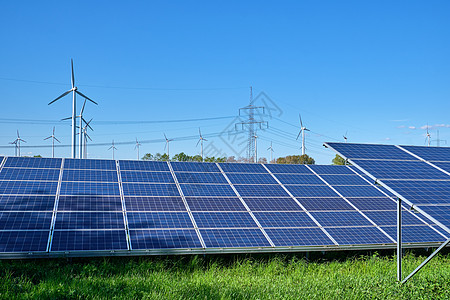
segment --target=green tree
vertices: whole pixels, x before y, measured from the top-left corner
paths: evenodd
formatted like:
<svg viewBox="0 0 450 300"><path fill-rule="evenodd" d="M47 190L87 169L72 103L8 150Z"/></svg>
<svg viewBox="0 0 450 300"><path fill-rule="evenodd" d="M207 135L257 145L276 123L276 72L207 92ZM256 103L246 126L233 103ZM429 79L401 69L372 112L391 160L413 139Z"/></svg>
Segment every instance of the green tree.
<svg viewBox="0 0 450 300"><path fill-rule="evenodd" d="M311 157L306 154L302 155L292 155L284 157L281 157L277 158L276 163L279 164L315 164L315 160Z"/></svg>
<svg viewBox="0 0 450 300"><path fill-rule="evenodd" d="M332 164L335 165L350 165L346 160L337 154L336 155L334 159L333 157Z"/></svg>
<svg viewBox="0 0 450 300"><path fill-rule="evenodd" d="M153 155L150 153L145 154L142 158L142 160L155 160Z"/></svg>

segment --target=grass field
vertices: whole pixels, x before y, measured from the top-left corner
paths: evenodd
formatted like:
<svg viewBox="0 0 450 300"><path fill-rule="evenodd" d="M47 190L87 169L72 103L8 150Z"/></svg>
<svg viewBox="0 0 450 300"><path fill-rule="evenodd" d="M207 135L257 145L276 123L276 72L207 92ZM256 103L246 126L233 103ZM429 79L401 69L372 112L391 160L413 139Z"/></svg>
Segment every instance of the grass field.
<svg viewBox="0 0 450 300"><path fill-rule="evenodd" d="M5 299L25 298L46 299L84 299L88 298L105 299L262 299L435 299L450 299L450 253L438 256L406 284L400 286L396 281L396 271L395 256L374 254L346 253L323 254L317 253L310 256L308 261L304 255L260 255L210 256L136 257L75 259L10 260L0 261L0 298ZM404 257L404 272L410 271L423 261L424 256L409 254Z"/></svg>

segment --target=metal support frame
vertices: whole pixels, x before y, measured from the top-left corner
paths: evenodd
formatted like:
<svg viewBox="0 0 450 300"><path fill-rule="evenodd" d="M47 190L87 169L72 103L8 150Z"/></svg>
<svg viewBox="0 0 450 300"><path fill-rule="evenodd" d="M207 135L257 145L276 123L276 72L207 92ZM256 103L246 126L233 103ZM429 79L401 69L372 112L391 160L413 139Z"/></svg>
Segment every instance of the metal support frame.
<svg viewBox="0 0 450 300"><path fill-rule="evenodd" d="M397 201L397 280L399 283L402 279L402 202L400 198L398 198Z"/></svg>

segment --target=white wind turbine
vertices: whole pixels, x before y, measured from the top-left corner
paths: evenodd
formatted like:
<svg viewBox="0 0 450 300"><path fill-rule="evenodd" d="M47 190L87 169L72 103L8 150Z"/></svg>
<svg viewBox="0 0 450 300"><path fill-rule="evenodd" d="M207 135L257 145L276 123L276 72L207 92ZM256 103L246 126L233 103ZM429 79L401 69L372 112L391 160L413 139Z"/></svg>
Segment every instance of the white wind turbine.
<svg viewBox="0 0 450 300"><path fill-rule="evenodd" d="M137 149L137 160L141 159L140 158L139 152L139 148L141 145L138 141L136 137L136 140L135 149Z"/></svg>
<svg viewBox="0 0 450 300"><path fill-rule="evenodd" d="M44 139L44 140L51 139L52 139L52 158L54 158L54 145L55 139L59 144L60 142L55 136L55 127L53 127L52 135Z"/></svg>
<svg viewBox="0 0 450 300"><path fill-rule="evenodd" d="M166 142L164 150L166 150L167 147L167 156L168 158L166 159L170 160L169 147L169 142L173 141L173 139L168 139L166 135L165 136L165 132L164 134L165 140Z"/></svg>
<svg viewBox="0 0 450 300"><path fill-rule="evenodd" d="M204 138L202 137L204 136L202 136L200 128L199 129L199 139L196 146L198 146L199 143L201 143L201 153L202 163L204 159L203 156L203 141L208 141Z"/></svg>
<svg viewBox="0 0 450 300"><path fill-rule="evenodd" d="M26 144L26 141L20 138L19 132L17 129L17 138L12 142L10 142L10 144L14 144L15 146L15 156L19 156L19 157L21 156L20 151L20 144L21 142L25 142Z"/></svg>
<svg viewBox="0 0 450 300"><path fill-rule="evenodd" d="M110 150L112 149L112 156L113 160L115 159L115 155L113 154L115 154L115 150L117 150L117 149L114 144L114 140L112 140L112 146L109 148L107 149Z"/></svg>
<svg viewBox="0 0 450 300"><path fill-rule="evenodd" d="M71 154L72 158L76 158L76 94L78 94L88 100L97 105L99 104L97 103L91 99L80 92L78 90L76 86L75 87L75 82L73 65L73 61L71 58L71 82L72 88L68 91L67 91L52 101L47 105L49 105L53 103L72 92L72 115L71 120L72 118L72 147Z"/></svg>
<svg viewBox="0 0 450 300"><path fill-rule="evenodd" d="M91 118L92 119L88 122L85 122L85 126L82 128L83 138L84 136L83 149L83 153L82 158L86 159L87 157L87 142L88 138L91 142L92 140L88 134L87 131L88 127L89 128L93 131L92 127L89 125L93 119Z"/></svg>
<svg viewBox="0 0 450 300"><path fill-rule="evenodd" d="M302 122L301 116L299 113L300 125L301 125L299 133L296 139L297 139L297 141L300 136L300 133L302 136L302 155L306 154L305 153L305 131L311 131L305 127Z"/></svg>
<svg viewBox="0 0 450 300"><path fill-rule="evenodd" d="M425 142L427 142L427 146L429 147L431 143L431 134L429 132L429 127L427 123L426 130L427 130L426 135ZM428 139L428 143L427 141Z"/></svg>
<svg viewBox="0 0 450 300"><path fill-rule="evenodd" d="M273 154L274 150L272 146L272 142L271 141L270 147L269 147L266 149L270 151L270 163L274 162L273 161Z"/></svg>

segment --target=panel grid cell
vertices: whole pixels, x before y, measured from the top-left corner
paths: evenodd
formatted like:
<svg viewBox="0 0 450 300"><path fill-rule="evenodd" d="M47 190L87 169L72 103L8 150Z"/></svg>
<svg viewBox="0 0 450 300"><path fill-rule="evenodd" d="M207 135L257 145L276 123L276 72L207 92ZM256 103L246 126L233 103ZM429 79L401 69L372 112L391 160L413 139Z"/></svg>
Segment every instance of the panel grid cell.
<svg viewBox="0 0 450 300"><path fill-rule="evenodd" d="M106 182L118 182L117 171L95 170L84 170L72 169L68 169L63 171L63 175L62 180L65 181L85 181Z"/></svg>
<svg viewBox="0 0 450 300"><path fill-rule="evenodd" d="M169 172L159 172L137 171L121 171L121 176L122 182L130 182L153 183L175 183L172 174Z"/></svg>
<svg viewBox="0 0 450 300"><path fill-rule="evenodd" d="M277 174L280 173L301 174L308 174L313 175L313 172L305 165L301 165L281 164L266 164L265 166L269 169L271 173Z"/></svg>
<svg viewBox="0 0 450 300"><path fill-rule="evenodd" d="M235 187L239 194L243 197L284 197L288 196L288 195L284 189L279 185L236 185L233 187Z"/></svg>
<svg viewBox="0 0 450 300"><path fill-rule="evenodd" d="M124 160L120 160L119 163L121 171L129 170L132 171L164 171L169 172L170 170L168 166L167 162L153 161L140 161Z"/></svg>
<svg viewBox="0 0 450 300"><path fill-rule="evenodd" d="M134 197L125 197L125 202L127 211L185 211L186 209L181 197L153 197L138 196Z"/></svg>
<svg viewBox="0 0 450 300"><path fill-rule="evenodd" d="M70 229L120 229L125 227L124 223L123 214L120 212L58 212L56 215L55 230Z"/></svg>
<svg viewBox="0 0 450 300"><path fill-rule="evenodd" d="M172 167L175 172L179 171L182 172L221 172L218 168L215 163L197 162L171 162Z"/></svg>
<svg viewBox="0 0 450 300"><path fill-rule="evenodd" d="M119 187L118 183L104 183L82 182L62 182L61 185L60 195L91 195L95 196L96 195L115 195L119 196L120 195L119 191Z"/></svg>
<svg viewBox="0 0 450 300"><path fill-rule="evenodd" d="M262 227L278 228L287 227L317 227L316 223L304 212L253 212L257 220L258 220Z"/></svg>
<svg viewBox="0 0 450 300"><path fill-rule="evenodd" d="M286 185L286 187L293 196L298 197L308 197L306 198L315 197L337 197L338 195L329 187L325 185L319 186L320 185L314 186L300 185Z"/></svg>
<svg viewBox="0 0 450 300"><path fill-rule="evenodd" d="M8 180L31 181L58 181L59 177L60 169L42 169L20 168L3 168L0 173L0 180Z"/></svg>
<svg viewBox="0 0 450 300"><path fill-rule="evenodd" d="M260 197L258 198L243 198L245 202L251 211L304 211L292 198L266 198Z"/></svg>
<svg viewBox="0 0 450 300"><path fill-rule="evenodd" d="M241 202L239 198L235 197L215 197L217 198L209 197L186 197L187 204L188 204L191 211L246 211L245 206Z"/></svg>
<svg viewBox="0 0 450 300"><path fill-rule="evenodd" d="M123 188L123 192L125 196L180 196L177 188L175 184L155 184L133 183L126 183L122 183Z"/></svg>
<svg viewBox="0 0 450 300"><path fill-rule="evenodd" d="M343 245L356 245L379 244L392 244L392 240L384 234L376 227L343 227L339 228L326 228L327 232L336 240L338 244Z"/></svg>
<svg viewBox="0 0 450 300"><path fill-rule="evenodd" d="M124 230L64 230L54 230L51 249L52 252L59 251L84 251L127 250L126 231Z"/></svg>
<svg viewBox="0 0 450 300"><path fill-rule="evenodd" d="M277 184L277 182L270 174L248 173L230 173L226 175L232 183L235 184Z"/></svg>
<svg viewBox="0 0 450 300"><path fill-rule="evenodd" d="M177 179L179 183L202 183L223 184L227 184L227 182L224 176L220 173L207 173L187 172L175 172Z"/></svg>
<svg viewBox="0 0 450 300"><path fill-rule="evenodd" d="M234 196L236 195L233 190L229 185L223 185L203 184L179 184L185 196L194 196L217 197L222 196L226 197L230 196Z"/></svg>
<svg viewBox="0 0 450 300"><path fill-rule="evenodd" d="M350 159L381 159L404 160L418 160L418 159L402 150L394 146L390 145L363 144L344 143L326 143L330 146L336 151L343 154L346 157Z"/></svg>
<svg viewBox="0 0 450 300"><path fill-rule="evenodd" d="M49 230L42 230L38 231L0 231L0 253L40 252L44 252L46 251L49 234Z"/></svg>
<svg viewBox="0 0 450 300"><path fill-rule="evenodd" d="M89 196L60 196L58 203L58 210L61 211L122 211L121 197L117 196L101 196L91 195Z"/></svg>
<svg viewBox="0 0 450 300"><path fill-rule="evenodd" d="M7 157L6 163L5 163L4 167L21 168L50 168L59 169L61 166L61 162L62 160L58 158L40 158L20 157Z"/></svg>
<svg viewBox="0 0 450 300"><path fill-rule="evenodd" d="M86 169L107 170L116 170L116 164L114 160L110 160L90 159L65 159L64 164L64 169Z"/></svg>
<svg viewBox="0 0 450 300"><path fill-rule="evenodd" d="M55 195L57 187L58 182L31 181L8 181L4 180L0 182L0 194L25 195Z"/></svg>
<svg viewBox="0 0 450 300"><path fill-rule="evenodd" d="M270 247L270 244L263 234L259 229L247 229L200 229L200 233L201 233L207 248L225 248L248 247Z"/></svg>
<svg viewBox="0 0 450 300"><path fill-rule="evenodd" d="M132 249L180 249L203 248L198 237L195 230L191 229L182 229L178 230L130 230L130 237Z"/></svg>
<svg viewBox="0 0 450 300"><path fill-rule="evenodd" d="M236 163L220 163L219 165L225 173L261 173L266 174L268 173L266 169L260 164L237 163Z"/></svg>
<svg viewBox="0 0 450 300"><path fill-rule="evenodd" d="M257 228L257 225L248 212L194 212L192 213L198 227L201 228L252 228Z"/></svg>
<svg viewBox="0 0 450 300"><path fill-rule="evenodd" d="M282 184L287 185L324 185L324 183L320 178L313 174L312 175L306 174L275 174L276 177Z"/></svg>
<svg viewBox="0 0 450 300"><path fill-rule="evenodd" d="M335 227L348 226L348 227L355 226L372 226L372 223L370 222L359 213L355 211L356 212L311 212L314 218L323 226Z"/></svg>
<svg viewBox="0 0 450 300"><path fill-rule="evenodd" d="M167 229L171 228L175 229L186 228L193 228L192 222L187 212L127 212L128 225L130 229Z"/></svg>
<svg viewBox="0 0 450 300"><path fill-rule="evenodd" d="M52 212L0 212L0 230L41 230L50 229L51 222L52 218Z"/></svg>
<svg viewBox="0 0 450 300"><path fill-rule="evenodd" d="M328 198L297 198L298 201L304 206L306 210L311 211L327 211L348 210L346 211L352 210L356 210L342 198L334 198L330 197Z"/></svg>
<svg viewBox="0 0 450 300"><path fill-rule="evenodd" d="M330 238L319 228L278 228L270 229L265 229L267 234L275 245L276 246L313 246L334 245Z"/></svg>
<svg viewBox="0 0 450 300"><path fill-rule="evenodd" d="M0 195L0 211L52 211L54 204L55 200L55 196L35 195Z"/></svg>

